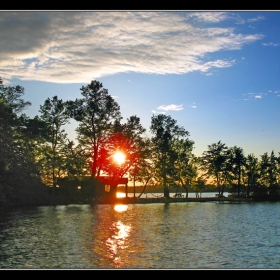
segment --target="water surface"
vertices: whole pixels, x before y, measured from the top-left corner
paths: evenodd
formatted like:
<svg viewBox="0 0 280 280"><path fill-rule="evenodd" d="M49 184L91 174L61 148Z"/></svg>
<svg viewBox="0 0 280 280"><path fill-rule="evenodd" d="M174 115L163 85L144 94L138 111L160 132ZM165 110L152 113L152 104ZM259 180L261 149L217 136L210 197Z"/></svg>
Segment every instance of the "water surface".
<svg viewBox="0 0 280 280"><path fill-rule="evenodd" d="M178 203L138 204L124 205L117 207L113 205L78 205L38 207L26 209L16 209L2 212L0 220L0 269L145 269L280 269L280 263L280 203L256 202L243 203L191 202Z"/></svg>

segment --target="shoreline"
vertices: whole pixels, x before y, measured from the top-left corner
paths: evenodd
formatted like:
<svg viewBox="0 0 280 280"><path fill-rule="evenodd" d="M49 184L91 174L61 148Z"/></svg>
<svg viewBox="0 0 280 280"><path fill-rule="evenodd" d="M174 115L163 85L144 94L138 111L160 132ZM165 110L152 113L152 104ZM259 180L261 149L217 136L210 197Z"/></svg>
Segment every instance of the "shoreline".
<svg viewBox="0 0 280 280"><path fill-rule="evenodd" d="M148 198L126 197L120 197L122 198L112 199L103 199L97 200L92 204L140 204L161 203L168 203L189 202L231 202L235 203L240 202L252 202L253 200L252 198L236 197L211 197L189 198L191 197L185 198L166 198L162 197L158 198Z"/></svg>
<svg viewBox="0 0 280 280"><path fill-rule="evenodd" d="M247 198L243 196L244 197L238 197L227 196L223 197L203 197L195 198L197 197L180 198L176 198L172 197L168 198L160 197L145 198L141 197L130 197L108 198L96 198L92 200L69 200L59 201L57 200L49 203L43 204L14 204L0 205L0 210L7 210L24 207L30 208L28 207L53 206L65 206L74 204L79 205L95 205L114 204L112 205L121 204L149 204L164 203L162 204L177 203L200 202L202 203L205 202L221 203L234 204L260 202L280 202L280 198L276 198L272 199L267 197L263 198L257 197L251 197Z"/></svg>

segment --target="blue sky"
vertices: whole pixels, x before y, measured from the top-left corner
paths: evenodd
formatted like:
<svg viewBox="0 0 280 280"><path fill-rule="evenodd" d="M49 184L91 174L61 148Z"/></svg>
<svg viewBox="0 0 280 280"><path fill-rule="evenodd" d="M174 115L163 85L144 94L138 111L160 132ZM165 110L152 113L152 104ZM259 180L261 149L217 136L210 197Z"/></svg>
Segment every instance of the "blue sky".
<svg viewBox="0 0 280 280"><path fill-rule="evenodd" d="M274 11L99 11L0 11L1 36L0 45L0 73L5 85L22 85L25 89L24 99L33 103L24 113L31 117L39 114L39 109L46 99L56 95L65 101L81 98L80 88L95 80L100 81L121 107L121 112L124 120L132 115L138 115L148 134L152 115L162 113L169 115L173 118L190 133L190 139L195 142L194 152L198 157L212 144L220 141L230 147L237 146L243 148L245 155L252 154L258 157L266 152L280 153L280 12ZM76 122L72 121L66 128L69 138L74 141Z"/></svg>

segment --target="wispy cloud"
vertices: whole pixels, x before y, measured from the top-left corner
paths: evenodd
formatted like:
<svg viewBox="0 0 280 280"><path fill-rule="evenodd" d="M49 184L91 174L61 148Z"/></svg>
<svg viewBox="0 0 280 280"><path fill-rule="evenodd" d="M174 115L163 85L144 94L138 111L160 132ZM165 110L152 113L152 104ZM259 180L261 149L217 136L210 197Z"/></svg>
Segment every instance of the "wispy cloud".
<svg viewBox="0 0 280 280"><path fill-rule="evenodd" d="M190 15L194 17L195 17L199 20L205 22L218 22L223 21L228 18L228 14L225 12L195 12Z"/></svg>
<svg viewBox="0 0 280 280"><path fill-rule="evenodd" d="M162 105L156 108L159 110L166 111L178 111L183 110L183 106L182 104L180 105L171 104L169 105Z"/></svg>
<svg viewBox="0 0 280 280"><path fill-rule="evenodd" d="M182 104L178 105L172 104L168 105L162 105L158 107L157 106L157 110L152 110L152 113L155 114L166 114L167 111L180 111L184 109ZM192 107L190 108L196 109L197 107L195 103L191 104L193 105L188 105L188 107Z"/></svg>
<svg viewBox="0 0 280 280"><path fill-rule="evenodd" d="M250 18L246 21L251 22L255 22L260 21L265 19L265 17L263 16L256 16L258 17Z"/></svg>
<svg viewBox="0 0 280 280"><path fill-rule="evenodd" d="M262 99L266 96L270 94L276 94L276 96L280 96L278 94L280 91L278 90L273 90L275 91L269 90L267 92L257 93L251 92L243 94L244 98L243 96L242 100L251 100Z"/></svg>
<svg viewBox="0 0 280 280"><path fill-rule="evenodd" d="M6 31L1 33L0 48L0 74L5 80L15 77L25 80L34 80L65 83L77 82L83 83L93 79L118 73L131 72L161 74L182 74L195 71L207 72L215 68L231 67L235 63L235 59L216 59L211 59L211 54L225 50L239 50L246 44L254 42L264 37L260 34L246 34L236 33L234 28L229 25L231 20L230 13L225 12L125 12L114 11L110 12L44 12L30 12L22 11L18 12L0 11L0 18L1 29ZM218 23L227 19L228 27L220 27Z"/></svg>
<svg viewBox="0 0 280 280"><path fill-rule="evenodd" d="M269 43L262 43L262 45L267 46L273 46L274 47L280 45L277 43L267 42Z"/></svg>

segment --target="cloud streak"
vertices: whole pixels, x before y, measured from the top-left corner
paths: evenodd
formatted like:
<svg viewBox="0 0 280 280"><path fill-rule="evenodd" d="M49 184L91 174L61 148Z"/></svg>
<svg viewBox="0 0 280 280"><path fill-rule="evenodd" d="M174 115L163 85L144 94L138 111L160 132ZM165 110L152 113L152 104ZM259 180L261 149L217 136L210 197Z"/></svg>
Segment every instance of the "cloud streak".
<svg viewBox="0 0 280 280"><path fill-rule="evenodd" d="M268 43L262 43L262 45L267 46L273 46L274 47L280 45L278 43L274 43L270 42Z"/></svg>
<svg viewBox="0 0 280 280"><path fill-rule="evenodd" d="M169 105L162 105L157 108L158 110L167 111L178 111L183 110L182 104L180 105L171 104Z"/></svg>
<svg viewBox="0 0 280 280"><path fill-rule="evenodd" d="M1 33L0 50L0 75L6 80L13 78L18 78L24 80L33 80L62 83L84 83L90 80L119 73L132 72L154 74L183 74L194 71L207 72L211 69L229 67L235 64L235 59L211 59L211 54L223 50L239 50L246 44L262 39L262 34L244 34L236 33L234 27L221 27L218 23L230 18L230 13L217 12L213 13L197 12L104 12L17 12L1 11L0 16L1 29L6 31ZM206 25L211 22L211 26Z"/></svg>

